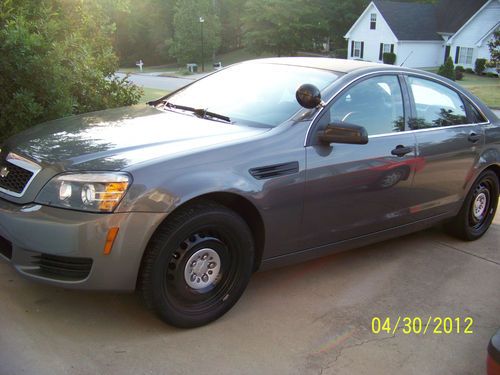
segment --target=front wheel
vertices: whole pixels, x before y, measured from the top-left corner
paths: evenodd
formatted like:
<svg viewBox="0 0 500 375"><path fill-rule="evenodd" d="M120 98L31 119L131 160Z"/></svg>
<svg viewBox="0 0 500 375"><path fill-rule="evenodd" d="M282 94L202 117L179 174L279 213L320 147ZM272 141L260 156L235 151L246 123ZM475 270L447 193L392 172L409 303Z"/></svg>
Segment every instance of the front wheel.
<svg viewBox="0 0 500 375"><path fill-rule="evenodd" d="M446 224L446 230L455 236L468 241L476 240L486 233L491 224L497 209L499 194L499 183L497 175L492 170L487 170L480 175L472 187L465 200L459 213L453 220Z"/></svg>
<svg viewBox="0 0 500 375"><path fill-rule="evenodd" d="M211 202L199 202L181 209L160 226L149 245L142 264L141 279L142 291L147 304L154 309L163 320L172 325L185 328L201 326L219 318L235 304L247 286L253 268L254 248L252 235L246 223L239 215L225 207Z"/></svg>

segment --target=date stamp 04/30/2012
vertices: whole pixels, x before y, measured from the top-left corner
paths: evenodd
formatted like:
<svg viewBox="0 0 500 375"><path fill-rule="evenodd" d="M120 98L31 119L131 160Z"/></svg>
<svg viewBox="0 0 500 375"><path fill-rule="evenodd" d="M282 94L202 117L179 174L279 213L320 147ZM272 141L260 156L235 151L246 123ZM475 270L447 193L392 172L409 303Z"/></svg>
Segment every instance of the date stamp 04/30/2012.
<svg viewBox="0 0 500 375"><path fill-rule="evenodd" d="M460 334L470 335L474 333L473 328L474 321L472 317L456 317L446 316L448 317L432 316L421 317L399 316L394 318L388 317L378 317L374 316L371 321L371 330L373 334L391 334L402 333L408 335L425 335L432 334L437 335Z"/></svg>

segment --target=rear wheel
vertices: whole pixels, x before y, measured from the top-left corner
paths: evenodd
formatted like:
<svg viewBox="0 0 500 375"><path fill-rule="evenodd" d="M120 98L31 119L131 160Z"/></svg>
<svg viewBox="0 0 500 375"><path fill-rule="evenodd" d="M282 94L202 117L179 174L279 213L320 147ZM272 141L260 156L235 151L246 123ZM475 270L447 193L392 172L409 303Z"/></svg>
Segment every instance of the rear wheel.
<svg viewBox="0 0 500 375"><path fill-rule="evenodd" d="M465 240L471 241L480 238L488 229L495 215L499 196L499 183L497 175L492 170L487 170L480 175L469 192L458 215L453 220L446 224L446 229L453 235Z"/></svg>
<svg viewBox="0 0 500 375"><path fill-rule="evenodd" d="M152 239L145 255L142 267L142 289L146 302L166 322L178 327L194 327L206 324L220 317L236 303L247 285L253 269L253 239L247 224L239 215L223 206L210 202L201 202L180 209L160 227Z"/></svg>

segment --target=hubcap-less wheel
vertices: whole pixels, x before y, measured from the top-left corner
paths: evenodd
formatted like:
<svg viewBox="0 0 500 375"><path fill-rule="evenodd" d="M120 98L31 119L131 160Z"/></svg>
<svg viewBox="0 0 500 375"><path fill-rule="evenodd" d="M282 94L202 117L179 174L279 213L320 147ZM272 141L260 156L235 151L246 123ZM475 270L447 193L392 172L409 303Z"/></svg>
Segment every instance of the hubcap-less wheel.
<svg viewBox="0 0 500 375"><path fill-rule="evenodd" d="M217 203L208 201L200 201L186 206L173 213L158 229L150 242L142 267L142 289L145 300L165 321L179 327L196 327L210 322L220 317L234 305L246 287L253 269L254 249L252 233L244 220L233 211Z"/></svg>
<svg viewBox="0 0 500 375"><path fill-rule="evenodd" d="M478 194L474 202L473 207L473 214L475 218L475 219L480 220L484 217L488 203L488 198L487 193L483 192L479 194Z"/></svg>
<svg viewBox="0 0 500 375"><path fill-rule="evenodd" d="M495 214L498 203L499 195L499 181L497 175L491 170L486 170L479 176L469 192L457 216L446 224L446 229L452 234L462 239L470 241L480 238L488 229L491 224Z"/></svg>
<svg viewBox="0 0 500 375"><path fill-rule="evenodd" d="M484 182L479 184L475 189L470 211L470 217L469 224L473 229L478 229L484 224L486 219L488 218L488 214L491 208L490 199L490 191L491 187L487 180Z"/></svg>
<svg viewBox="0 0 500 375"><path fill-rule="evenodd" d="M209 248L204 248L197 251L187 260L184 272L184 277L187 284L192 288L198 290L203 289L210 285L215 283L219 274L221 261L217 252Z"/></svg>

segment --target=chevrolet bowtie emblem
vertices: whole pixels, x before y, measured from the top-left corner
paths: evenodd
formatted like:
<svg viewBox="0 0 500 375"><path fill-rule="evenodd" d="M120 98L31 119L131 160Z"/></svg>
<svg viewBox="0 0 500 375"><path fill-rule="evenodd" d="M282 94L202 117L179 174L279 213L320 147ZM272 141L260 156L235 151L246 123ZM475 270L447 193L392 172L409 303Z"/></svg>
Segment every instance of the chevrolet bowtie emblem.
<svg viewBox="0 0 500 375"><path fill-rule="evenodd" d="M7 167L2 167L0 170L0 177L2 178L6 178L10 172Z"/></svg>

